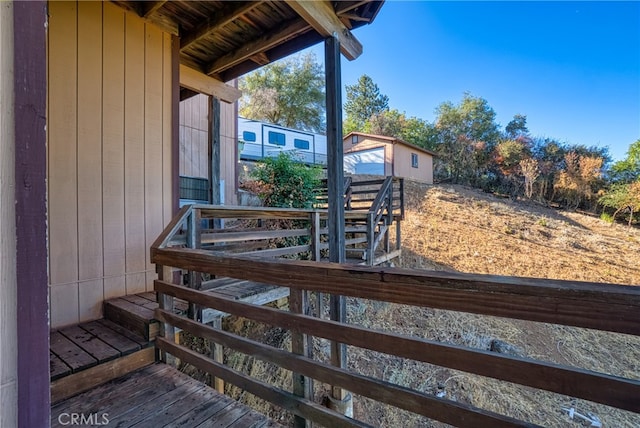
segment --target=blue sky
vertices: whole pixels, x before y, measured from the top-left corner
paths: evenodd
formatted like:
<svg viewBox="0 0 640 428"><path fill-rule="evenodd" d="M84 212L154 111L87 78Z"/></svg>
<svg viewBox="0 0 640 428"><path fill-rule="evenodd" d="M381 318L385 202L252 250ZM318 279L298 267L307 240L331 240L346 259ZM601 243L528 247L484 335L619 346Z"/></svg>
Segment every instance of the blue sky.
<svg viewBox="0 0 640 428"><path fill-rule="evenodd" d="M555 138L566 143L608 146L614 159L622 159L630 144L640 138L640 2L457 2L391 1L385 3L373 24L353 31L364 47L364 55L352 62L342 59L342 85L354 84L360 75L368 74L390 100L390 107L433 122L435 108L444 101L460 102L464 92L486 99L496 112L498 122L504 127L515 114L526 114L529 129L534 136ZM313 47L319 59L323 58L323 46Z"/></svg>

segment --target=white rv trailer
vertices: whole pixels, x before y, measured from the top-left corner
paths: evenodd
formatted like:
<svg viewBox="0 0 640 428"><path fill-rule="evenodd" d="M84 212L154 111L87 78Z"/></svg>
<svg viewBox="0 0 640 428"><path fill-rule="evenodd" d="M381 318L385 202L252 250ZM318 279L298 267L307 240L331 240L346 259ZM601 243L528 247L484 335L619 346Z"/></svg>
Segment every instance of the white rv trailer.
<svg viewBox="0 0 640 428"><path fill-rule="evenodd" d="M238 140L241 146L240 159L245 160L260 160L267 157L275 157L282 152L288 152L301 162L308 164L327 165L327 144L325 135L311 133L239 117L238 122Z"/></svg>

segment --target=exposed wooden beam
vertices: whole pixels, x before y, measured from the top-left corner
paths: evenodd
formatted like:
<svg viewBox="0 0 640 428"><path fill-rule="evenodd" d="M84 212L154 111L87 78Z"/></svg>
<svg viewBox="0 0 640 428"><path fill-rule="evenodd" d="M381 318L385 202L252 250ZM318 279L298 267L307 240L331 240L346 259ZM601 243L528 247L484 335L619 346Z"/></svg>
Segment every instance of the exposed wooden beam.
<svg viewBox="0 0 640 428"><path fill-rule="evenodd" d="M261 52L251 57L250 59L256 63L262 66L268 64L270 61L268 56L263 52Z"/></svg>
<svg viewBox="0 0 640 428"><path fill-rule="evenodd" d="M135 13L137 15L147 22L151 23L168 33L177 36L179 35L179 31L178 24L171 19L165 16L155 18L151 17L151 13L147 13L146 4L147 2L122 1L113 1L113 3L125 10ZM156 3L166 3L163 1L158 2L153 2L156 7L155 12L163 5L156 5Z"/></svg>
<svg viewBox="0 0 640 428"><path fill-rule="evenodd" d="M274 47L264 52L271 62L281 59L288 56L293 52L296 52L321 42L325 39L315 31L311 31L311 27L308 27L308 31L296 37ZM211 75L219 80L227 82L231 80L256 69L261 66L249 58L227 69L217 75Z"/></svg>
<svg viewBox="0 0 640 428"><path fill-rule="evenodd" d="M141 14L143 18L147 18L150 16L162 7L167 1L168 0L162 0L158 1L146 1L141 4Z"/></svg>
<svg viewBox="0 0 640 428"><path fill-rule="evenodd" d="M343 23L337 15L330 2L325 0L319 1L291 0L286 0L287 4L306 21L319 33L327 37L331 36L335 34L340 42L341 51L349 60L353 60L362 54L363 48L361 44Z"/></svg>
<svg viewBox="0 0 640 428"><path fill-rule="evenodd" d="M251 1L247 2L232 2L219 12L215 19L205 23L197 28L193 31L183 35L181 41L181 50L185 49L202 38L216 31L249 11L262 2L260 1Z"/></svg>
<svg viewBox="0 0 640 428"><path fill-rule="evenodd" d="M336 7L336 14L339 15L349 12L361 6L365 5L371 1L369 0L362 0L358 1L352 2L343 1L337 2Z"/></svg>
<svg viewBox="0 0 640 428"><path fill-rule="evenodd" d="M275 31L264 35L253 41L246 44L235 51L233 51L213 62L206 70L208 75L219 73L244 61L279 44L288 39L293 38L309 30L310 26L304 20L296 19L285 22Z"/></svg>
<svg viewBox="0 0 640 428"><path fill-rule="evenodd" d="M368 18L359 16L355 14L345 13L343 14L339 14L339 17L342 19L347 18L347 19L355 21L367 22L371 21Z"/></svg>
<svg viewBox="0 0 640 428"><path fill-rule="evenodd" d="M180 65L180 85L188 89L201 93L213 96L225 102L232 103L241 97L241 91L222 82L184 65Z"/></svg>

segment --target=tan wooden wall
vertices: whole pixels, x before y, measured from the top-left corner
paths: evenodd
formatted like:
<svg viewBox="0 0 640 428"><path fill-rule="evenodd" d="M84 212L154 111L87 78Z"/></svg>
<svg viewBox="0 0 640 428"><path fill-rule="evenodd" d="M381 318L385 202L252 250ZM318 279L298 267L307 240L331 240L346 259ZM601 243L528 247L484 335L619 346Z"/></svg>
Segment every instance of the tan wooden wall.
<svg viewBox="0 0 640 428"><path fill-rule="evenodd" d="M209 168L208 170L209 154L208 148L209 140L209 112L210 96L200 94L180 102L180 176L208 178ZM220 167L220 179L224 181L225 204L236 204L235 186L237 163L237 154L236 150L237 142L237 117L235 109L236 104L220 102L221 143L220 154L221 158Z"/></svg>
<svg viewBox="0 0 640 428"><path fill-rule="evenodd" d="M13 2L0 2L0 348L0 428L9 428L17 426L17 400L18 396L17 377L17 294L15 192L15 157L13 79Z"/></svg>
<svg viewBox="0 0 640 428"><path fill-rule="evenodd" d="M48 178L49 262L51 326L57 327L100 317L103 299L151 290L155 271L149 260L149 247L171 217L171 115L171 36L109 2L55 2L49 2L48 79Z"/></svg>
<svg viewBox="0 0 640 428"><path fill-rule="evenodd" d="M225 204L237 205L236 180L238 164L237 139L237 103L232 104L220 102L221 143L220 152L221 162L220 179L224 180L225 190Z"/></svg>
<svg viewBox="0 0 640 428"><path fill-rule="evenodd" d="M433 157L425 152L411 148L411 147L401 144L396 144L393 146L394 152L393 156L394 168L394 176L408 178L430 184L433 184ZM412 154L416 154L418 157L418 168L414 168L412 165Z"/></svg>
<svg viewBox="0 0 640 428"><path fill-rule="evenodd" d="M209 178L209 167L208 163L209 153L209 96L200 94L180 102L180 122L179 126L180 146L180 165L179 172L181 176L204 178Z"/></svg>

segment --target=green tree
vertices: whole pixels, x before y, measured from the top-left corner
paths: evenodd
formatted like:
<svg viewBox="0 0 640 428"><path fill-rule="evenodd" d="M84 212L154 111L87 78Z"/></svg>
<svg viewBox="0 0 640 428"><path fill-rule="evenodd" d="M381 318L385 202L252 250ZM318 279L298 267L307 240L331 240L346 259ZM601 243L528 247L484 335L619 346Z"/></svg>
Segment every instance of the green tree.
<svg viewBox="0 0 640 428"><path fill-rule="evenodd" d="M496 114L485 99L465 93L461 102L457 106L450 102L442 103L436 110L436 117L435 125L439 133L437 149L442 166L440 172L457 183L478 184L481 175L488 170L491 159L491 154L497 143L500 135L499 128L495 120Z"/></svg>
<svg viewBox="0 0 640 428"><path fill-rule="evenodd" d="M615 222L615 217L621 212L625 210L629 211L628 225L631 226L635 212L640 212L640 180L630 183L620 183L614 184L608 192L597 201L603 206L615 210L612 217Z"/></svg>
<svg viewBox="0 0 640 428"><path fill-rule="evenodd" d="M300 129L312 132L325 132L325 83L323 69L312 52L302 56L298 55L270 64L240 79L239 88L243 93L239 111L240 115L247 118L264 121L291 128Z"/></svg>
<svg viewBox="0 0 640 428"><path fill-rule="evenodd" d="M507 138L514 139L519 136L524 135L528 135L529 132L526 123L527 118L526 115L516 114L510 122L506 125L505 130Z"/></svg>
<svg viewBox="0 0 640 428"><path fill-rule="evenodd" d="M611 169L612 181L622 183L629 183L640 179L640 138L633 143L629 147L626 158L613 164Z"/></svg>
<svg viewBox="0 0 640 428"><path fill-rule="evenodd" d="M437 145L438 137L438 133L435 125L422 119L415 117L409 117L407 120L402 133L402 139L409 142L426 149L435 150Z"/></svg>
<svg viewBox="0 0 640 428"><path fill-rule="evenodd" d="M367 74L361 76L356 84L346 86L346 101L344 105L345 117L343 126L345 134L354 131L362 131L366 123L372 116L388 110L388 96L381 94L379 88Z"/></svg>
<svg viewBox="0 0 640 428"><path fill-rule="evenodd" d="M434 149L437 141L437 132L434 126L425 120L415 117L406 117L406 114L400 112L396 109L391 109L374 115L366 122L363 128L363 132L398 138L406 142L428 149Z"/></svg>
<svg viewBox="0 0 640 428"><path fill-rule="evenodd" d="M363 132L403 139L402 137L403 131L407 124L407 120L405 114L400 112L396 109L392 109L373 114L364 124L362 128Z"/></svg>

